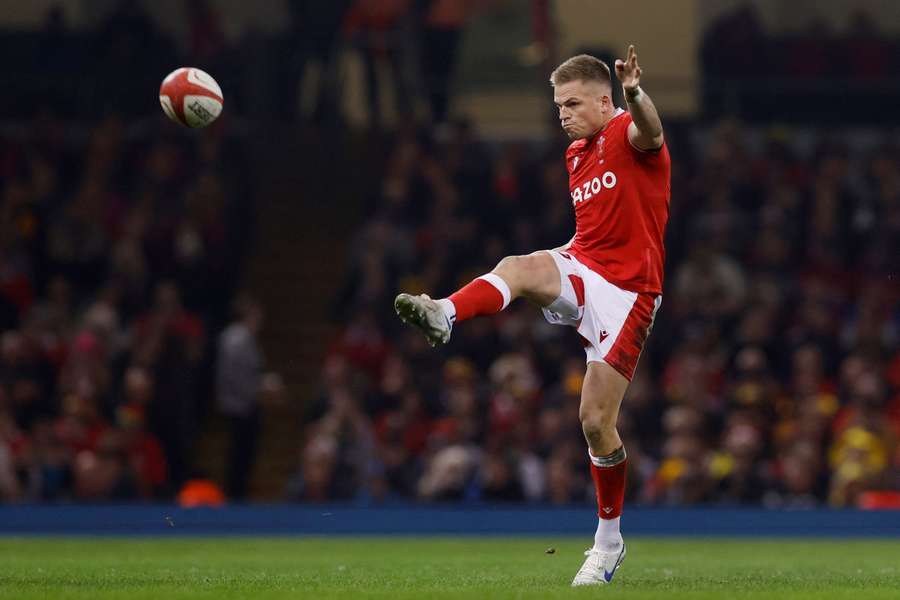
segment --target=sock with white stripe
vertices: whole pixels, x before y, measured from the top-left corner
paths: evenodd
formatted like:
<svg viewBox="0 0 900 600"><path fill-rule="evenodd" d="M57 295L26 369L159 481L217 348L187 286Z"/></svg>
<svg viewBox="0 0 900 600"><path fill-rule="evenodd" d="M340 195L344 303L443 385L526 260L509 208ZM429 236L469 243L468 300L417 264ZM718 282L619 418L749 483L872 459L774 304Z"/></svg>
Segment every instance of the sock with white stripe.
<svg viewBox="0 0 900 600"><path fill-rule="evenodd" d="M452 322L461 321L480 315L497 313L507 307L512 299L509 286L502 278L493 273L488 273L477 278L447 298L437 301Z"/></svg>

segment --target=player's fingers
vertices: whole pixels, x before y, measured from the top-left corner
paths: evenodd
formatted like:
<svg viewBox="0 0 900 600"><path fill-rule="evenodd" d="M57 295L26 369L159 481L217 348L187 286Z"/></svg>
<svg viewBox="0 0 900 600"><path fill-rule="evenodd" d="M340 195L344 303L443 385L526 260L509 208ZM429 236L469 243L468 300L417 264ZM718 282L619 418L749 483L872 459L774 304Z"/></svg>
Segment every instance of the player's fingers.
<svg viewBox="0 0 900 600"><path fill-rule="evenodd" d="M634 56L636 53L634 45L629 45L627 55L629 61L631 60L632 56Z"/></svg>
<svg viewBox="0 0 900 600"><path fill-rule="evenodd" d="M615 63L615 67L616 71L624 69L625 65L625 62L620 59L616 59Z"/></svg>

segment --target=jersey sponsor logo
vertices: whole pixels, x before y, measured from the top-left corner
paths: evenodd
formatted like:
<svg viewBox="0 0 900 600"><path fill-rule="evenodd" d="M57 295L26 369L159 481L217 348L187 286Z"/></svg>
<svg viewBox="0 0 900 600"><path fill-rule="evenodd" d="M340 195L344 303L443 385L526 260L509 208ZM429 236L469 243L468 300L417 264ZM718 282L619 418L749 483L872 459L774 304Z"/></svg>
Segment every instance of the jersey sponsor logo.
<svg viewBox="0 0 900 600"><path fill-rule="evenodd" d="M600 177L596 177L575 188L571 193L573 206L589 199L604 189L612 189L617 184L617 176L611 171L606 171Z"/></svg>

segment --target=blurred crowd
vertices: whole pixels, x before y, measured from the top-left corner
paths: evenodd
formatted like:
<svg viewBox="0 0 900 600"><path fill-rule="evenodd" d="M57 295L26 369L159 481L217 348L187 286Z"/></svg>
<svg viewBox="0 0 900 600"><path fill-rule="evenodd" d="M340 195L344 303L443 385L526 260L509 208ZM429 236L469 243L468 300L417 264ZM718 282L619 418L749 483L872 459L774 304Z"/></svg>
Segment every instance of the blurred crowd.
<svg viewBox="0 0 900 600"><path fill-rule="evenodd" d="M152 3L141 0L115 0L87 27L70 24L62 7L50 5L43 28L37 31L0 31L0 50L9 67L0 73L0 83L17 91L0 97L0 112L13 114L46 105L61 113L101 115L111 108L126 114L143 116L156 107L146 90L157 88L163 75L184 63L210 72L227 92L228 113L266 121L310 123L331 128L332 134L362 118L361 104L369 127L382 130L393 117L446 125L450 112L464 43L470 55L489 40L464 35L472 22L493 22L500 29L518 19L530 31L521 48L511 48L499 73L489 58L473 68L502 86L511 69L531 68L531 81L543 80L557 42L556 3L541 0L284 0L284 23L265 32L251 20L230 23L211 0L191 0L178 4L164 21L180 21L178 29L162 27L158 9L148 10ZM752 2L743 2L711 21L702 32L698 55L702 103L706 114L733 115L760 122L782 119L815 123L839 118L860 123L895 122L900 93L895 84L900 68L900 38L862 5L836 27L813 6L805 8L806 20L790 30L771 31ZM845 110L848 92L866 97L866 110ZM128 73L111 85L108 73ZM591 52L603 56L612 49L600 47Z"/></svg>
<svg viewBox="0 0 900 600"><path fill-rule="evenodd" d="M336 127L342 125L348 56L354 56L361 70L371 126L378 127L392 97L392 110L407 116L413 109L421 119L443 124L448 116L452 81L464 28L474 13L491 5L493 0L286 0L284 26L265 33L247 23L230 37L225 34L227 26L211 0L190 0L180 4L171 18L182 18L180 36L163 29L140 0L115 0L90 28L72 27L60 5L49 5L42 30L34 31L0 31L0 52L6 57L9 68L0 73L0 83L16 88L16 93L0 97L0 112L32 114L34 107L47 107L66 115L101 116L111 109L122 114L144 116L156 108L156 97L146 91L157 89L163 76L183 64L201 68L212 74L225 91L229 114L285 123L300 119ZM111 82L109 73L128 73ZM384 89L394 89L385 98Z"/></svg>
<svg viewBox="0 0 900 600"><path fill-rule="evenodd" d="M43 112L0 133L0 501L136 500L170 497L191 474L191 449L211 396L214 356L210 338L224 325L245 244L247 216L242 214L244 182L233 179L239 157L222 128L209 130L203 137L182 137L161 115L147 127L128 127L114 115L92 124L63 121L51 112Z"/></svg>
<svg viewBox="0 0 900 600"><path fill-rule="evenodd" d="M858 5L837 28L816 9L810 6L805 22L795 28L777 32L768 30L753 3L745 2L711 22L702 36L699 55L703 84L703 104L708 115L735 115L761 123L780 119L790 122L802 121L816 123L837 119L876 124L895 121L895 107L900 99L900 92L894 82L900 74L900 39L887 23L879 22L878 17ZM848 94L863 94L867 99L867 109L862 111L847 110ZM804 110L797 111L796 106L804 106Z"/></svg>
<svg viewBox="0 0 900 600"><path fill-rule="evenodd" d="M775 34L767 30L753 4L746 2L712 22L704 34L701 57L705 76L787 78L806 80L826 80L830 78L852 77L858 80L882 78L900 73L900 42L895 35L883 30L873 15L860 6L850 15L843 30L838 31L815 10L810 11L806 24L798 30Z"/></svg>
<svg viewBox="0 0 900 600"><path fill-rule="evenodd" d="M670 128L667 135L674 159L666 289L660 314L622 408L619 425L629 456L628 501L654 505L702 503L795 507L857 505L880 490L900 489L900 263L900 149L890 137L790 130L743 130L733 122L711 127ZM573 331L545 324L538 310L519 299L502 313L458 324L447 347L435 350L392 314L392 298L398 290L444 297L506 256L560 245L571 237L573 222L561 147L539 150L515 144L489 147L462 121L441 144L413 131L401 132L391 146L382 179L370 201L371 213L353 241L352 262L334 317L345 325L325 364L317 400L309 409L298 471L289 488L290 496L304 501L412 498L428 501L594 502L578 412L585 357Z"/></svg>

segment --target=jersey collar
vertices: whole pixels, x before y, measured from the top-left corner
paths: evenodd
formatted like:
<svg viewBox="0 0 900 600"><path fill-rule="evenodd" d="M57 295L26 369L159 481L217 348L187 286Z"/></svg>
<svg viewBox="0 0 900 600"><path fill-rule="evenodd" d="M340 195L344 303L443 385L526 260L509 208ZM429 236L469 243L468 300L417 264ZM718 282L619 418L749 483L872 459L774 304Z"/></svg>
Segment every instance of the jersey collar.
<svg viewBox="0 0 900 600"><path fill-rule="evenodd" d="M592 145L601 134L609 127L610 123L614 120L626 112L624 109L617 107L613 115L605 125L590 137L585 145L585 147Z"/></svg>

